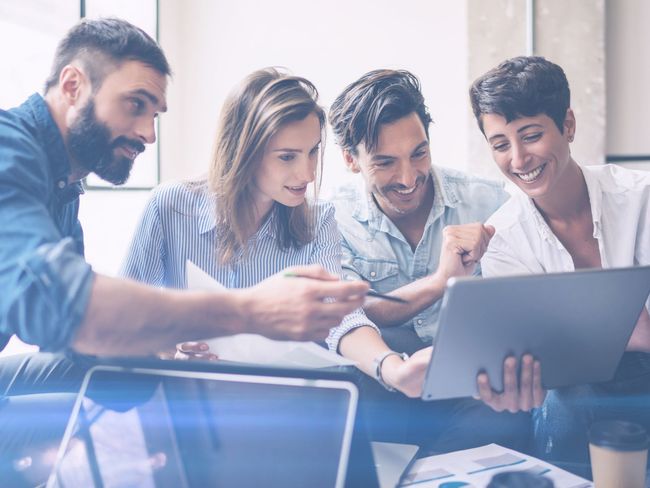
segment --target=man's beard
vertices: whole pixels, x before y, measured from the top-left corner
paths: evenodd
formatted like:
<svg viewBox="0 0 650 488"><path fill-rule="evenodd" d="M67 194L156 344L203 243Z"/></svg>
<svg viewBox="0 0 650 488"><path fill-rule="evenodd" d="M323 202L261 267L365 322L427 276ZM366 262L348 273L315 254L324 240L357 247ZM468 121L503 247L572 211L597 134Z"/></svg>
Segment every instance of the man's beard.
<svg viewBox="0 0 650 488"><path fill-rule="evenodd" d="M143 152L145 148L141 142L121 136L112 141L109 128L96 118L94 100L90 99L80 111L78 116L71 125L68 132L68 146L72 158L84 169L115 185L120 185L126 182L130 174L133 164L133 159L120 155L115 155L115 149L123 145L132 151Z"/></svg>

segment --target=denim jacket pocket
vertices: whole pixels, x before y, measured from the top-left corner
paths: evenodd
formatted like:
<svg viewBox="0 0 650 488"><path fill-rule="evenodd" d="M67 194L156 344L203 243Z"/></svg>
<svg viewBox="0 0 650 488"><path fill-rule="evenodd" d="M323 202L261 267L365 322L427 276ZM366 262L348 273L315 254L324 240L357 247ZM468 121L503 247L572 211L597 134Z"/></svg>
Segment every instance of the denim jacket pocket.
<svg viewBox="0 0 650 488"><path fill-rule="evenodd" d="M377 291L384 293L392 291L398 287L398 276L399 272L398 263L391 261L357 258L353 259L353 266L362 278L370 283L371 287Z"/></svg>

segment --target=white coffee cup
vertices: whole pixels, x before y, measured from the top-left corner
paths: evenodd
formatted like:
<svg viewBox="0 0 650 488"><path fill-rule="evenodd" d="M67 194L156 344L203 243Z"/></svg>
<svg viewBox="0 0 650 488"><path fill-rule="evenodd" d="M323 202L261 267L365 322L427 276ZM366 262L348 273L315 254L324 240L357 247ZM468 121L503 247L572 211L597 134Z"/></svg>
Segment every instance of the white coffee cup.
<svg viewBox="0 0 650 488"><path fill-rule="evenodd" d="M589 447L594 484L596 488L645 488L646 469L649 438L643 426L634 423L616 420L598 421L592 425L589 435Z"/></svg>

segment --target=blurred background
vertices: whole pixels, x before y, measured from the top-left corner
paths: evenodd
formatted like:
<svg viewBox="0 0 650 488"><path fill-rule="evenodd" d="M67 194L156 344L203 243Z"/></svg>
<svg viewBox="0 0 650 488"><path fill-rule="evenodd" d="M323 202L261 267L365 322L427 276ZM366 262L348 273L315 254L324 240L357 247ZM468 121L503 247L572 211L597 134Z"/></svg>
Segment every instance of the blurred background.
<svg viewBox="0 0 650 488"><path fill-rule="evenodd" d="M91 177L81 205L80 217L85 230L87 258L97 272L116 275L151 188L163 181L194 178L207 172L220 106L231 88L251 71L266 66L283 66L315 83L326 108L344 87L369 70L380 68L405 68L418 75L435 124L430 129L433 163L501 179L470 110L467 92L472 80L508 57L531 54L542 55L564 67L572 89L572 103L577 119L576 141L572 146L573 156L580 164L620 164L637 169L650 169L650 143L645 116L650 109L650 2L639 0L260 0L0 0L0 58L2 62L0 109L20 105L32 92L41 92L58 40L82 17L117 16L131 21L159 40L171 64L174 75L168 89L168 112L159 119L157 143L138 158L128 185L114 189ZM322 195L326 196L349 176L330 132L326 147ZM25 350L25 346L14 340L3 355Z"/></svg>

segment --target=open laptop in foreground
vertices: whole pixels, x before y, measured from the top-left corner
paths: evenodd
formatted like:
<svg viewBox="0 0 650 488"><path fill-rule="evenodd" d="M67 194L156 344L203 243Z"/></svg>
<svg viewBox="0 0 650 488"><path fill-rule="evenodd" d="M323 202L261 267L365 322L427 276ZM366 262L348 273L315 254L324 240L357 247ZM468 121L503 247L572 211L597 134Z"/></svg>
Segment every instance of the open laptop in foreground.
<svg viewBox="0 0 650 488"><path fill-rule="evenodd" d="M606 381L612 378L650 292L650 266L627 268L588 270L574 272L492 278L464 278L451 280L444 297L440 315L440 325L421 397L426 400L471 396L477 393L476 378L479 371L486 371L494 388L502 391L503 361L509 354L518 357L529 352L542 363L542 385L548 389L571 385Z"/></svg>
<svg viewBox="0 0 650 488"><path fill-rule="evenodd" d="M222 365L217 364L153 361L114 366L95 366L86 376L61 446L55 468L48 482L48 487L192 487L196 486L253 487L315 487L378 486L369 445L360 428L355 429L358 394L356 386L345 374Z"/></svg>

